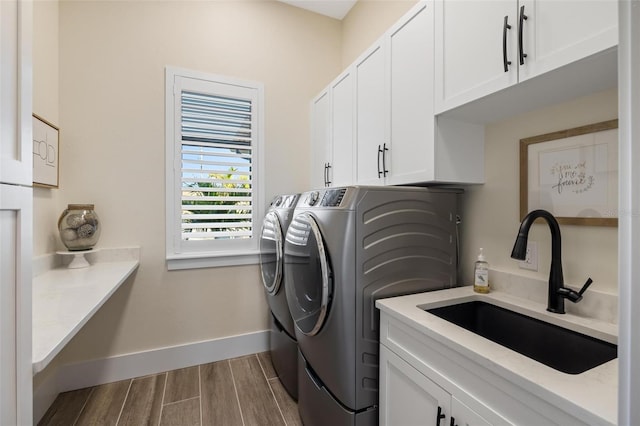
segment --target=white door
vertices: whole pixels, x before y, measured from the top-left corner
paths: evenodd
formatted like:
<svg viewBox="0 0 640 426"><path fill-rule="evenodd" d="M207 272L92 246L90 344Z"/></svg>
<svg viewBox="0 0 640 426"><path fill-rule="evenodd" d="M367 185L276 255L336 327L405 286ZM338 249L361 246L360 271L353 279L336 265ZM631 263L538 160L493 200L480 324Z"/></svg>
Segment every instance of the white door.
<svg viewBox="0 0 640 426"><path fill-rule="evenodd" d="M355 67L356 79L356 109L357 183L363 185L380 185L384 184L386 161L389 157L390 142L388 130L389 126L388 87L385 66L385 47L381 41L368 50L356 63Z"/></svg>
<svg viewBox="0 0 640 426"><path fill-rule="evenodd" d="M448 426L450 421L450 415L451 395L384 346L380 345L380 426L391 426L400 425L404 426L433 425Z"/></svg>
<svg viewBox="0 0 640 426"><path fill-rule="evenodd" d="M0 425L32 425L32 330L31 310L32 206L32 96L31 67L32 3L28 1L4 0L0 2L0 284Z"/></svg>
<svg viewBox="0 0 640 426"><path fill-rule="evenodd" d="M354 77L350 69L336 80L332 87L332 158L330 174L331 178L330 186L345 186L353 184L354 180Z"/></svg>
<svg viewBox="0 0 640 426"><path fill-rule="evenodd" d="M32 401L31 304L32 208L32 189L13 185L0 185L0 278L1 282L0 291L0 425L32 425Z"/></svg>
<svg viewBox="0 0 640 426"><path fill-rule="evenodd" d="M466 0L435 0L435 63L436 99L435 112L439 113L494 92L516 83L518 79L516 56L517 28L517 0L496 0L488 1Z"/></svg>
<svg viewBox="0 0 640 426"><path fill-rule="evenodd" d="M616 0L590 0L586 1L564 0L520 0L517 20L523 23L523 51L527 55L519 72L519 82L527 79L615 46L618 42L618 9ZM523 12L527 19L522 18Z"/></svg>
<svg viewBox="0 0 640 426"><path fill-rule="evenodd" d="M25 2L14 0L1 0L0 5L0 163L0 182L32 186L32 124L31 53L32 7L31 2Z"/></svg>
<svg viewBox="0 0 640 426"><path fill-rule="evenodd" d="M325 187L328 179L328 167L331 157L331 111L330 94L328 90L325 90L312 101L311 114L311 160L310 169L311 173L310 180L311 188L320 188Z"/></svg>
<svg viewBox="0 0 640 426"><path fill-rule="evenodd" d="M392 147L388 161L390 173L387 178L387 184L406 184L434 180L435 175L434 164L434 123L433 114L434 78L433 48L434 38L434 16L433 3L423 3L420 9L390 30L389 41L390 109L390 131Z"/></svg>

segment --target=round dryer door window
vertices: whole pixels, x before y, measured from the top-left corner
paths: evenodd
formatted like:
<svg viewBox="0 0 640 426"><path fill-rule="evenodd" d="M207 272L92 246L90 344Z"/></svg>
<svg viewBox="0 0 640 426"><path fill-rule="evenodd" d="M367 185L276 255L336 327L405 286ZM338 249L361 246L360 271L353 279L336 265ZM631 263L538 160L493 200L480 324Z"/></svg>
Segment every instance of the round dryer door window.
<svg viewBox="0 0 640 426"><path fill-rule="evenodd" d="M325 321L328 311L332 288L330 265L320 230L314 218L308 213L303 213L295 216L288 229L285 244L285 261L286 291L287 301L296 326L303 334L312 336L318 333Z"/></svg>
<svg viewBox="0 0 640 426"><path fill-rule="evenodd" d="M283 236L280 221L276 213L272 212L268 212L264 219L261 233L260 246L260 267L263 284L268 294L273 295L279 291L282 279L283 257Z"/></svg>

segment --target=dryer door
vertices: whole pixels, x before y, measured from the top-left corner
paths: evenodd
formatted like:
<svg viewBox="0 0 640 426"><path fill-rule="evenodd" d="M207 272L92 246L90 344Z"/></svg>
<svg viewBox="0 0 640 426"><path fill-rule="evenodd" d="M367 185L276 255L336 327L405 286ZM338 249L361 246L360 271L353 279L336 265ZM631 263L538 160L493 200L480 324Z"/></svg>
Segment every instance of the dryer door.
<svg viewBox="0 0 640 426"><path fill-rule="evenodd" d="M319 332L327 316L332 289L332 277L329 260L317 221L307 212L295 216L288 229L285 244L285 260L286 294L289 307L297 329L306 335L313 336Z"/></svg>
<svg viewBox="0 0 640 426"><path fill-rule="evenodd" d="M266 290L269 295L275 295L280 289L282 279L283 259L283 235L280 221L276 213L272 211L266 214L262 227L260 243L260 267L263 284Z"/></svg>

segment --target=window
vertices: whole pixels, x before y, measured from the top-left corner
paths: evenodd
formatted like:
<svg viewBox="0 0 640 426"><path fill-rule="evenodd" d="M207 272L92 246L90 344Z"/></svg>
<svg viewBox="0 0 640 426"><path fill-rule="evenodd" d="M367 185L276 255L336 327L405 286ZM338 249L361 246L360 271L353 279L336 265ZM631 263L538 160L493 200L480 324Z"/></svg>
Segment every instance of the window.
<svg viewBox="0 0 640 426"><path fill-rule="evenodd" d="M261 150L263 135L263 87L261 83L241 81L225 77L166 67L166 142L167 262L169 270L237 264L257 263L259 233L264 204L261 187Z"/></svg>

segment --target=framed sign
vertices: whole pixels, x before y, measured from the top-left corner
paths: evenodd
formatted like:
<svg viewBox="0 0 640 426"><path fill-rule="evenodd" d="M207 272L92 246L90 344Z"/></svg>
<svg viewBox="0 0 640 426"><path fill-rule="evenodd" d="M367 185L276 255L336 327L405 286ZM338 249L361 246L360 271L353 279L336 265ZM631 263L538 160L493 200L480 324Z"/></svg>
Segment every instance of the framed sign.
<svg viewBox="0 0 640 426"><path fill-rule="evenodd" d="M520 214L522 219L530 210L543 209L553 214L561 224L601 226L618 226L618 119L594 124L523 139L520 140Z"/></svg>
<svg viewBox="0 0 640 426"><path fill-rule="evenodd" d="M37 115L33 114L32 120L33 124L33 185L37 186L51 188L58 188L59 184L59 129L55 126Z"/></svg>

